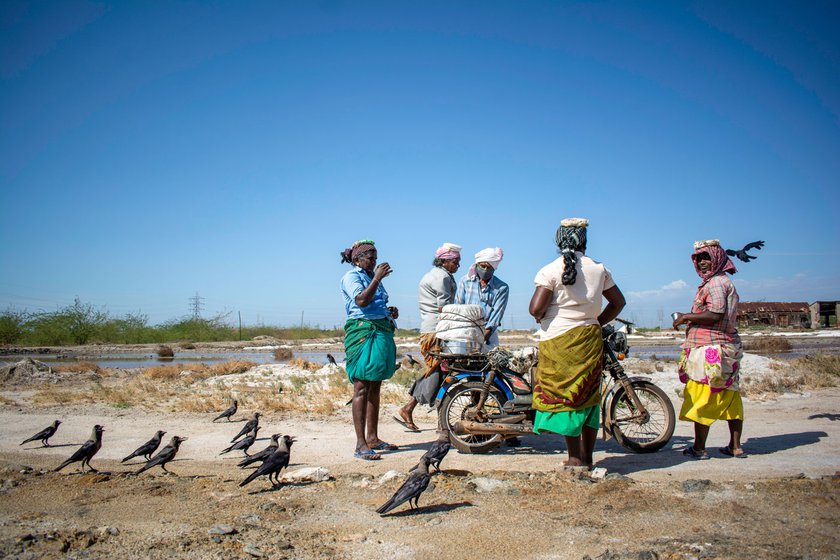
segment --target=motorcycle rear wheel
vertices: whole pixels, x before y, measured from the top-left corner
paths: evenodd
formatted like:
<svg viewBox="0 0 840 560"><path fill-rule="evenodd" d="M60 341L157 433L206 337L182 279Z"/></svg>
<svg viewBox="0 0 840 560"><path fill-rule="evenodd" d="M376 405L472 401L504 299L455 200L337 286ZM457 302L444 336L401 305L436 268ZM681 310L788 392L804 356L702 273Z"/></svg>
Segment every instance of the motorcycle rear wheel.
<svg viewBox="0 0 840 560"><path fill-rule="evenodd" d="M631 383L635 392L647 411L649 416L643 421L634 418L637 409L623 387L618 387L605 407L607 414L605 418L606 427L623 447L638 453L651 453L657 451L666 445L672 436L675 428L675 413L671 402L664 391L650 381L635 378Z"/></svg>
<svg viewBox="0 0 840 560"><path fill-rule="evenodd" d="M459 435L454 432L454 426L457 421L465 419L467 410L477 402L485 385L480 382L473 381L462 384L447 393L442 400L439 413L443 427L448 431L450 443L461 453L477 454L486 453L501 444L503 437L497 434L493 435L480 434L472 435L467 434ZM486 415L502 415L502 407L508 399L497 387L492 386L489 391L483 410Z"/></svg>

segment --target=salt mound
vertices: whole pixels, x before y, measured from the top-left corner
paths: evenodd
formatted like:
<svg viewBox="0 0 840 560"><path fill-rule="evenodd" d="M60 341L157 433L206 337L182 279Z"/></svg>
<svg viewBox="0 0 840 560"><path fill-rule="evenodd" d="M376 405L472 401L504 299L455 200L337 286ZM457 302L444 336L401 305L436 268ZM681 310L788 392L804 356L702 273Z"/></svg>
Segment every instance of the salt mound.
<svg viewBox="0 0 840 560"><path fill-rule="evenodd" d="M47 382L56 383L61 380L61 376L54 372L52 368L47 364L30 358L26 358L16 363L7 365L0 369L0 385L27 385Z"/></svg>

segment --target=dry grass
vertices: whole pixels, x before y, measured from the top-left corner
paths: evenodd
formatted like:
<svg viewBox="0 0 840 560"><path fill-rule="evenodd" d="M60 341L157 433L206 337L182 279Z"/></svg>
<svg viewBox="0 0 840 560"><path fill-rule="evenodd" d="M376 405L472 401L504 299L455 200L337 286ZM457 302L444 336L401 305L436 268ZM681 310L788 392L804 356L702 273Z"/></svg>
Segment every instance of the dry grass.
<svg viewBox="0 0 840 560"><path fill-rule="evenodd" d="M274 350L273 354L276 361L282 361L289 360L293 357L293 353L291 349L284 347L279 347Z"/></svg>
<svg viewBox="0 0 840 560"><path fill-rule="evenodd" d="M789 352L792 348L790 342L785 336L758 336L743 339L743 344L744 350L749 352L774 353Z"/></svg>
<svg viewBox="0 0 840 560"><path fill-rule="evenodd" d="M173 358L175 355L174 350L170 346L166 345L160 345L157 350L157 355L162 358Z"/></svg>
<svg viewBox="0 0 840 560"><path fill-rule="evenodd" d="M171 365L153 366L145 369L143 375L151 379L166 380L173 380L180 379L188 381L194 381L222 375L235 374L242 373L256 366L256 362L235 359L209 366L203 363L176 365Z"/></svg>
<svg viewBox="0 0 840 560"><path fill-rule="evenodd" d="M312 362L299 358L289 360L289 365L302 369L313 372L320 370L323 366L323 364Z"/></svg>
<svg viewBox="0 0 840 560"><path fill-rule="evenodd" d="M74 363L62 364L58 365L53 369L60 373L86 373L91 372L99 374L103 374L104 369L94 362L86 361L81 361Z"/></svg>
<svg viewBox="0 0 840 560"><path fill-rule="evenodd" d="M830 387L840 385L840 355L817 353L796 358L771 366L773 371L771 375L755 378L747 378L741 383L742 391L747 395L781 394L788 392L795 392L807 389L814 389Z"/></svg>
<svg viewBox="0 0 840 560"><path fill-rule="evenodd" d="M196 347L194 343L190 342L182 342L178 344L180 348L186 350L194 350Z"/></svg>
<svg viewBox="0 0 840 560"><path fill-rule="evenodd" d="M278 379L276 383L256 384L250 375L233 379L228 383L200 383L205 379L228 373L241 373L256 365L250 362L233 361L213 366L202 364L156 366L145 369L142 373L118 380L110 379L69 388L53 385L44 385L34 393L33 402L38 405L105 404L119 408L140 407L158 411L212 413L228 407L231 395L238 399L241 408L266 412L304 414L317 416L330 415L346 410L346 404L352 397L353 389L345 371L339 368L326 375L300 374ZM419 372L404 371L400 376L383 384L381 394L381 404L403 404L408 398L406 388Z"/></svg>

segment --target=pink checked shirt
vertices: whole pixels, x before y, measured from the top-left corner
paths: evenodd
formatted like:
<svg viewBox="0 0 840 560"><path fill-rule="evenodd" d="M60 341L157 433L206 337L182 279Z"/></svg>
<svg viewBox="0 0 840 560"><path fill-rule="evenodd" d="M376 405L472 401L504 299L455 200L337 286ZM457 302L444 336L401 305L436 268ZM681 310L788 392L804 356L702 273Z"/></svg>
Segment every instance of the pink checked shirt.
<svg viewBox="0 0 840 560"><path fill-rule="evenodd" d="M711 325L703 325L689 324L684 347L693 348L715 344L740 344L740 338L737 331L737 308L739 301L739 297L732 281L727 274L723 273L713 277L706 283L698 289L691 311L693 313L700 313L706 311L723 314L721 320Z"/></svg>

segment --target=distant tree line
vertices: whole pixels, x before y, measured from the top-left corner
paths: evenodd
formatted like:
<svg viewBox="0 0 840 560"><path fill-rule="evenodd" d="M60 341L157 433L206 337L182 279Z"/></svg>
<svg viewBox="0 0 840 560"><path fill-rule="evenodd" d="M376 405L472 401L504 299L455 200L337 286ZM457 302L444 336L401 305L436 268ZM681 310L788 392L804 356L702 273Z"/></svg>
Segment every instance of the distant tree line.
<svg viewBox="0 0 840 560"><path fill-rule="evenodd" d="M73 303L52 312L33 312L8 309L0 313L0 345L42 346L77 345L93 343L134 344L190 341L197 342L231 341L240 339L240 328L232 324L228 313L209 318L193 317L173 319L158 325L149 325L148 316L139 312L118 317L110 315L104 308L100 308L76 298ZM283 340L338 337L344 336L343 329L324 329L307 326L289 328L269 326L242 326L241 339L249 340L260 335L269 336Z"/></svg>

